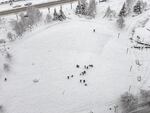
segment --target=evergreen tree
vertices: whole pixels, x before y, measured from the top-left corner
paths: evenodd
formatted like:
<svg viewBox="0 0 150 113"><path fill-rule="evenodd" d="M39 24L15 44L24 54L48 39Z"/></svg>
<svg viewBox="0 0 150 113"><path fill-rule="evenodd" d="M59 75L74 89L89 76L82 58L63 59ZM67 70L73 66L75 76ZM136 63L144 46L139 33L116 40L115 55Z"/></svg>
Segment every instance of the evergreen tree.
<svg viewBox="0 0 150 113"><path fill-rule="evenodd" d="M129 14L132 12L133 4L135 0L126 0L126 10L127 8L126 13Z"/></svg>
<svg viewBox="0 0 150 113"><path fill-rule="evenodd" d="M77 5L75 13L78 14L86 15L87 13L87 4L86 0L79 0L78 3L78 5Z"/></svg>
<svg viewBox="0 0 150 113"><path fill-rule="evenodd" d="M96 13L96 4L95 0L90 0L89 5L87 12L87 15L93 17L95 17Z"/></svg>
<svg viewBox="0 0 150 113"><path fill-rule="evenodd" d="M8 32L7 35L7 37L9 41L13 41L13 37L14 35L10 32Z"/></svg>
<svg viewBox="0 0 150 113"><path fill-rule="evenodd" d="M125 22L123 16L120 16L118 20L117 21L118 26L121 30L125 25L124 22Z"/></svg>
<svg viewBox="0 0 150 113"><path fill-rule="evenodd" d="M137 107L138 106L136 106L138 102L138 98L130 93L128 92L127 92L122 95L121 96L121 105L124 112L127 113L131 111Z"/></svg>
<svg viewBox="0 0 150 113"><path fill-rule="evenodd" d="M48 13L46 17L46 20L44 20L48 23L52 21L52 18L50 14Z"/></svg>
<svg viewBox="0 0 150 113"><path fill-rule="evenodd" d="M77 5L76 9L75 14L81 14L81 9L80 5Z"/></svg>
<svg viewBox="0 0 150 113"><path fill-rule="evenodd" d="M77 14L81 14L81 5L79 1L79 0L78 1L78 5L77 5L75 13Z"/></svg>
<svg viewBox="0 0 150 113"><path fill-rule="evenodd" d="M119 14L119 16L124 16L125 18L126 14L126 3L124 3L122 8Z"/></svg>
<svg viewBox="0 0 150 113"><path fill-rule="evenodd" d="M110 15L112 11L111 12L110 5L106 10L104 17L109 17L109 15Z"/></svg>
<svg viewBox="0 0 150 113"><path fill-rule="evenodd" d="M87 4L81 4L81 13L82 15L86 15L87 13Z"/></svg>
<svg viewBox="0 0 150 113"><path fill-rule="evenodd" d="M22 36L22 35L25 31L25 26L24 28L23 22L19 21L21 22L18 22L16 21L14 28L13 28L16 33L18 36Z"/></svg>
<svg viewBox="0 0 150 113"><path fill-rule="evenodd" d="M134 7L133 11L137 14L141 14L142 12L142 4L140 0L138 0L135 6Z"/></svg>
<svg viewBox="0 0 150 113"><path fill-rule="evenodd" d="M59 15L58 14L56 10L57 9L54 9L53 18L53 20L58 20Z"/></svg>
<svg viewBox="0 0 150 113"><path fill-rule="evenodd" d="M59 13L59 18L57 18L61 21L65 19L66 19L66 17L63 11L62 12L62 8L61 6Z"/></svg>
<svg viewBox="0 0 150 113"><path fill-rule="evenodd" d="M105 14L103 18L107 17L107 18L111 19L112 17L116 17L116 12L110 8L110 5L106 10Z"/></svg>

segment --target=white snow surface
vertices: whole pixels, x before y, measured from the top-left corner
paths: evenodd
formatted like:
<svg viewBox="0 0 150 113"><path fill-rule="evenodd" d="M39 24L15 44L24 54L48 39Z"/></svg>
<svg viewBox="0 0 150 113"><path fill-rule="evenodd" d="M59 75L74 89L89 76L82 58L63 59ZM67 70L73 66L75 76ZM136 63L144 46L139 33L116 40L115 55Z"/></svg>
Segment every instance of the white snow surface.
<svg viewBox="0 0 150 113"><path fill-rule="evenodd" d="M7 44L10 48L10 52L13 56L13 59L11 63L11 71L8 73L2 73L0 80L0 103L4 108L4 112L9 113L90 113L91 111L94 113L114 113L114 106L119 104L118 101L120 95L129 90L130 85L131 87L131 92L136 93L140 90L137 89L143 87L149 88L149 62L150 60L148 56L150 51L140 51L131 49L132 43L129 41L131 29L136 28L136 34L138 35L139 31L144 34L143 38L149 42L149 32L144 29L148 28L150 23L148 22L145 27L137 26L136 22L142 21L145 14L147 18L150 11L148 11L137 17L129 17L126 26L123 30L118 29L116 26L115 20L110 21L104 18L102 18L107 7L110 6L117 11L123 4L124 0L110 0L110 2L98 4L98 13L95 19L86 19L74 15L72 11L69 11L70 5L65 8L66 15L70 18L62 22L53 22L47 25L39 27L31 32L26 33L21 39ZM143 64L140 68L134 64L136 59L141 60ZM140 74L143 78L142 84L137 81L137 78ZM84 65L88 65L93 64L94 68L84 69ZM80 79L85 79L88 86L84 86L84 83L80 83ZM85 70L87 72L85 76L80 76L80 73ZM7 82L3 82L5 75L8 78ZM80 69L76 68L76 64L80 64ZM67 76L75 75L68 80ZM94 28L97 32L92 32ZM118 39L118 33L120 33L120 37ZM132 71L130 71L131 66L133 67ZM112 107L112 111L108 109ZM119 110L120 112L120 105Z"/></svg>

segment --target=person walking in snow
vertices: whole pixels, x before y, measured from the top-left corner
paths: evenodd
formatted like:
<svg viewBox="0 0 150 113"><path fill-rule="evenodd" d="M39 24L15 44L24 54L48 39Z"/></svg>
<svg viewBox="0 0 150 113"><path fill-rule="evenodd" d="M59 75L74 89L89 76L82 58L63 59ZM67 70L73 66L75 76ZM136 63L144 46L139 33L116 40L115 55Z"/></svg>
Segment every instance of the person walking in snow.
<svg viewBox="0 0 150 113"><path fill-rule="evenodd" d="M77 63L76 68L80 68L80 67Z"/></svg>
<svg viewBox="0 0 150 113"><path fill-rule="evenodd" d="M88 66L93 68L94 66L91 64Z"/></svg>
<svg viewBox="0 0 150 113"><path fill-rule="evenodd" d="M87 81L83 80L83 84L84 83Z"/></svg>
<svg viewBox="0 0 150 113"><path fill-rule="evenodd" d="M93 29L93 32L95 32L95 29Z"/></svg>
<svg viewBox="0 0 150 113"><path fill-rule="evenodd" d="M93 113L93 111L90 111L90 113Z"/></svg>
<svg viewBox="0 0 150 113"><path fill-rule="evenodd" d="M87 84L83 84L86 86L87 86Z"/></svg>
<svg viewBox="0 0 150 113"><path fill-rule="evenodd" d="M7 80L6 76L4 79L5 83Z"/></svg>
<svg viewBox="0 0 150 113"><path fill-rule="evenodd" d="M82 80L80 78L80 83L82 83Z"/></svg>
<svg viewBox="0 0 150 113"><path fill-rule="evenodd" d="M69 79L69 76L67 76L67 79Z"/></svg>
<svg viewBox="0 0 150 113"><path fill-rule="evenodd" d="M84 65L84 68L87 69L88 69L88 66Z"/></svg>

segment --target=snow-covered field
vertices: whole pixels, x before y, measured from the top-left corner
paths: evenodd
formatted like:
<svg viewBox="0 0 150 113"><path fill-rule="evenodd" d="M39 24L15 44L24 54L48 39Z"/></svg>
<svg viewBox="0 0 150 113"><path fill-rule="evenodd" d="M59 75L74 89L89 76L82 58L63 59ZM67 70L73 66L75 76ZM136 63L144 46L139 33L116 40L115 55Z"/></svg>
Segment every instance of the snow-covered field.
<svg viewBox="0 0 150 113"><path fill-rule="evenodd" d="M70 4L63 6L64 11L68 18L68 19L62 22L54 22L44 25L39 26L32 31L25 34L20 39L10 43L8 42L6 46L10 48L9 51L13 57L11 64L11 70L9 73L1 72L0 85L0 103L4 108L4 113L93 113L112 113L116 112L114 106L119 105L118 113L120 113L120 105L118 104L118 100L122 94L130 89L131 92L135 94L139 92L139 88L144 88L149 89L150 78L149 77L150 60L149 49L141 51L131 48L134 44L129 39L131 35L132 28L136 28L134 38L138 35L144 40L148 42L149 41L150 31L147 30L150 26L149 20L144 27L142 27L144 19L149 18L150 11L146 11L141 15L134 17L128 17L126 21L126 27L122 30L118 29L115 22L115 19L110 20L103 17L106 9L109 6L117 12L121 7L124 1L125 0L110 0L109 2L97 4L97 16L93 19L87 19L74 15L74 9L70 10ZM7 22L2 24L1 33L9 31ZM84 65L93 64L94 68L85 69ZM140 67L135 64L138 59L142 65ZM16 16L7 17L6 16L8 22ZM142 76L142 82L137 81L138 76ZM79 74L86 70L86 74L82 76ZM6 34L1 34L0 37L6 37ZM85 83L80 83L80 80L85 80ZM76 68L76 64L80 65L80 68ZM7 76L7 82L3 80ZM94 28L96 32L92 32ZM67 76L71 77L67 80ZM84 86L86 82L87 86Z"/></svg>

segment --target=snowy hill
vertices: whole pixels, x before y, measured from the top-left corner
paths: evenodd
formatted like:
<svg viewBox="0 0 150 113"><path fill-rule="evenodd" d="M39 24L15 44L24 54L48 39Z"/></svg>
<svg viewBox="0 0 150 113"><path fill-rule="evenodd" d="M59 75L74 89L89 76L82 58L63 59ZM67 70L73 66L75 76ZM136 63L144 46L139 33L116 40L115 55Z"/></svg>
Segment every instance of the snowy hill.
<svg viewBox="0 0 150 113"><path fill-rule="evenodd" d="M135 94L139 92L140 87L148 89L150 80L149 77L149 49L141 51L132 48L132 46L137 45L136 42L131 43L130 39L132 30L135 29L135 35L132 37L135 41L138 34L144 41L149 42L149 31L145 28L149 29L149 21L143 24L148 17L149 19L149 9L140 15L133 17L131 16L126 18L126 27L121 30L116 26L116 18L108 19L103 17L108 6L117 12L122 6L124 0L109 0L108 2L97 4L97 16L93 19L88 19L74 15L75 6L72 11L70 8L70 4L63 6L63 8L68 19L62 22L53 22L46 25L40 25L33 29L33 31L25 33L21 38L13 42L7 42L6 46L10 48L9 51L12 55L11 67L10 72L6 73L1 69L0 88L0 104L3 108L2 113L93 113L112 113L116 112L113 106L118 106L117 111L119 113L121 112L121 108L118 102L121 95L125 92L130 90L131 92ZM4 17L9 21L15 17L13 16ZM137 66L135 61L140 61L143 66ZM86 70L84 65L94 65ZM142 82L139 82L136 78L140 76L142 77ZM2 55L0 57L4 63L6 62ZM86 75L79 75L85 70ZM5 29L7 22L2 24ZM44 13L47 13L47 10L43 10ZM76 67L77 63L81 67ZM96 32L93 32L94 28ZM11 28L7 29L5 32ZM7 81L4 79L7 78ZM0 36L4 36L4 34ZM3 63L1 65L2 68Z"/></svg>

